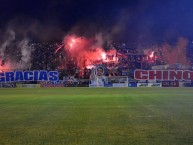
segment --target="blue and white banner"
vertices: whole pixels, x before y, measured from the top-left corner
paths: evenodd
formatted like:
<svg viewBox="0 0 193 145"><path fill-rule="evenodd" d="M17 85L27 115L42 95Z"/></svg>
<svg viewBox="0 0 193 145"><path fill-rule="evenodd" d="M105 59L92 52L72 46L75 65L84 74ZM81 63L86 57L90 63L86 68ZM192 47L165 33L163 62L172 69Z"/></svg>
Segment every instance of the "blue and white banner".
<svg viewBox="0 0 193 145"><path fill-rule="evenodd" d="M109 83L107 82L107 78L104 73L104 68L100 66L96 68L91 70L90 80L89 87L104 87L105 85L105 84Z"/></svg>
<svg viewBox="0 0 193 145"><path fill-rule="evenodd" d="M14 71L4 72L0 72L0 83L9 82L13 82L30 81L58 81L59 79L59 75L58 71L50 71L40 70L37 70L33 71Z"/></svg>

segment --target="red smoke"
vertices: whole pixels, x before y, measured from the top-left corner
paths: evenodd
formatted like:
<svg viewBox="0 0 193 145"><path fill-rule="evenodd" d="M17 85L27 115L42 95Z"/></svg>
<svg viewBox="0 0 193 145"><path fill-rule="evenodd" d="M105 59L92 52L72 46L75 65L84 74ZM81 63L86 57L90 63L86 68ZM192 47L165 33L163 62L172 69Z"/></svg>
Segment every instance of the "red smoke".
<svg viewBox="0 0 193 145"><path fill-rule="evenodd" d="M68 58L72 60L74 60L77 65L77 67L82 68L88 67L104 61L108 61L107 54L102 47L103 42L102 41L101 35L98 36L94 38L92 38L78 37L74 35L67 35L63 40L62 44L56 49L56 54L60 49L64 49L66 52ZM112 52L115 53L117 52ZM115 58L115 55L114 56Z"/></svg>
<svg viewBox="0 0 193 145"><path fill-rule="evenodd" d="M180 37L179 37L175 45L172 45L168 43L165 43L160 46L152 46L151 49L144 49L144 54L148 55L149 59L152 60L160 60L165 64L172 64L179 63L185 65L189 65L190 61L189 63L186 53L188 51L186 51L188 43L188 40L186 38Z"/></svg>
<svg viewBox="0 0 193 145"><path fill-rule="evenodd" d="M163 47L165 51L164 59L169 63L167 64L172 64L176 63L185 64L183 65L189 64L189 62L187 58L186 51L187 46L188 44L188 40L182 37L180 37L177 42L175 46L172 46L168 44L165 44Z"/></svg>
<svg viewBox="0 0 193 145"><path fill-rule="evenodd" d="M4 63L6 64L0 64L0 72L6 72L12 70L11 64L9 63ZM2 60L0 58L0 62L2 63Z"/></svg>

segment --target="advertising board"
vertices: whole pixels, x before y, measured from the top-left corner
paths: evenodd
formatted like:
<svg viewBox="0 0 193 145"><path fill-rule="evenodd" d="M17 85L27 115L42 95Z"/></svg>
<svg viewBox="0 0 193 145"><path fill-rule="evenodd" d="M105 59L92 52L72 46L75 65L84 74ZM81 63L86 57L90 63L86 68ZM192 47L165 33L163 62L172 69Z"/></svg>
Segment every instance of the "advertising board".
<svg viewBox="0 0 193 145"><path fill-rule="evenodd" d="M0 83L0 88L16 88L16 84L14 83Z"/></svg>
<svg viewBox="0 0 193 145"><path fill-rule="evenodd" d="M17 84L17 86L16 84L17 88L40 88L40 84Z"/></svg>
<svg viewBox="0 0 193 145"><path fill-rule="evenodd" d="M40 87L44 87L42 88L47 87L45 88L54 87L64 87L64 81L50 82L52 81L47 81L43 82L40 82Z"/></svg>
<svg viewBox="0 0 193 145"><path fill-rule="evenodd" d="M113 87L128 87L128 83L113 83L113 85L112 83Z"/></svg>
<svg viewBox="0 0 193 145"><path fill-rule="evenodd" d="M179 87L179 82L177 81L163 81L162 83L162 87Z"/></svg>
<svg viewBox="0 0 193 145"><path fill-rule="evenodd" d="M137 83L137 87L162 87L162 84L160 83Z"/></svg>

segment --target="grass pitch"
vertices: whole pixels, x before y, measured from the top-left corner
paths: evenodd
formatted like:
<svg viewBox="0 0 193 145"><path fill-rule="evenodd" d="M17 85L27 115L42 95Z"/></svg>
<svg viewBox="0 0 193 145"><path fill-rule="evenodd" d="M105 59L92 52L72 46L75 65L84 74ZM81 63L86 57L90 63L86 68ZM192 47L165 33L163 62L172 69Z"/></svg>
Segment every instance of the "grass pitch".
<svg viewBox="0 0 193 145"><path fill-rule="evenodd" d="M104 88L52 88L44 89L0 89L0 145L85 145L168 145L184 145L193 144L193 89L189 88Z"/></svg>

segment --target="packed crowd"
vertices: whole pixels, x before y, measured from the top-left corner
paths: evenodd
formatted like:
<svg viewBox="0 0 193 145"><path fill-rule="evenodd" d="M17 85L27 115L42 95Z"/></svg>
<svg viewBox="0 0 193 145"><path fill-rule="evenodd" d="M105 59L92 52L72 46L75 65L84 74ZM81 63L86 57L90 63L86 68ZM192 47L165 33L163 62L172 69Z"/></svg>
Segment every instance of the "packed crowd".
<svg viewBox="0 0 193 145"><path fill-rule="evenodd" d="M58 47L58 43L31 43L30 46L32 51L31 52L31 64L29 68L26 69L35 70L57 70L61 73L60 74L61 77L66 76L74 76L77 78L89 78L91 70L91 68L78 68L76 62L73 58L69 58L66 53L65 51L60 51L56 53L55 52L56 48ZM136 69L151 69L152 66L159 65L163 65L165 61L158 60L160 59L154 57L150 58L145 54L137 49L137 47L135 46L128 47L126 44L114 45L114 49L115 47L117 51L117 57L116 55L117 61L104 62L99 60L99 61L94 63L97 63L92 65L99 65L104 67L106 71L105 72L107 76L128 76L132 78L134 73L135 68ZM3 66L5 62L4 61L6 60L2 59L1 66ZM20 58L20 53L19 50L16 57ZM19 59L18 62L20 61Z"/></svg>

